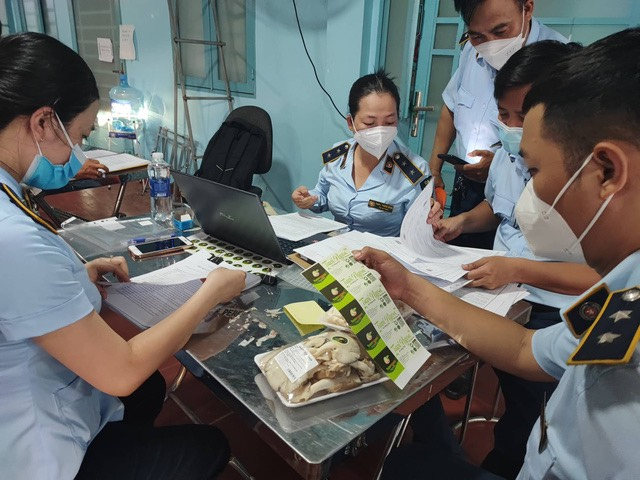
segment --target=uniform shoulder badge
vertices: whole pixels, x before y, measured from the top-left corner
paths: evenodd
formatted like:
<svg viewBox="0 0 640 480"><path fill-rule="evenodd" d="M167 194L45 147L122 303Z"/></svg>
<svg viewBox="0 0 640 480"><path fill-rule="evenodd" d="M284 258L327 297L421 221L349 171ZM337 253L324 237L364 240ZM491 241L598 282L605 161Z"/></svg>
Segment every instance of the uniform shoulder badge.
<svg viewBox="0 0 640 480"><path fill-rule="evenodd" d="M598 316L609 296L610 292L608 288L605 284L601 284L588 292L579 299L568 309L563 314L565 321L573 335L577 338L580 338L592 324Z"/></svg>
<svg viewBox="0 0 640 480"><path fill-rule="evenodd" d="M393 161L399 168L408 180L414 185L420 180L424 174L418 167L401 152L396 152L393 156Z"/></svg>
<svg viewBox="0 0 640 480"><path fill-rule="evenodd" d="M640 285L631 288L611 292L597 316L582 338L579 345L570 357L567 363L571 365L592 364L607 364L611 365L628 363L640 338Z"/></svg>
<svg viewBox="0 0 640 480"><path fill-rule="evenodd" d="M420 182L421 191L422 189L423 191L432 179L433 178L430 174L430 176L425 177L422 182Z"/></svg>
<svg viewBox="0 0 640 480"><path fill-rule="evenodd" d="M387 156L383 169L383 171L389 174L393 173L394 166L395 164L390 156Z"/></svg>
<svg viewBox="0 0 640 480"><path fill-rule="evenodd" d="M344 156L348 153L350 146L349 142L345 142L332 148L322 153L322 157L323 165L329 163L333 162Z"/></svg>

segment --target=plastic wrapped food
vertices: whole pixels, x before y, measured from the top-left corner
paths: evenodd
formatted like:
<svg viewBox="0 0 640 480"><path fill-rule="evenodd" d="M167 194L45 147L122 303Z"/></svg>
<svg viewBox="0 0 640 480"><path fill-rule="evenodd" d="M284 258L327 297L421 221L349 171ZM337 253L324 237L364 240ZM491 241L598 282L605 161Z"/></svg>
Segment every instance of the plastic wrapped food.
<svg viewBox="0 0 640 480"><path fill-rule="evenodd" d="M263 355L257 361L258 365L271 387L290 403L296 404L327 395L350 390L380 379L381 375L372 360L362 348L353 334L329 330L306 339L294 345L281 348Z"/></svg>

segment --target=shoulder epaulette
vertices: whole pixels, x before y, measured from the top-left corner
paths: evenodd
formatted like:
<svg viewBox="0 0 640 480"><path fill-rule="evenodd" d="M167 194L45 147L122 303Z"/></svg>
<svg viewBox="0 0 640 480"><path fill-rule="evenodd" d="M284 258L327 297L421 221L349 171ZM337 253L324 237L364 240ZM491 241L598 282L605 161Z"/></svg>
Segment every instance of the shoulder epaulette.
<svg viewBox="0 0 640 480"><path fill-rule="evenodd" d="M629 363L640 337L640 285L627 289L615 291L608 294L605 302L595 319L582 338L579 345L567 361L568 365L600 364L607 364L612 365ZM593 295L603 295L602 291L594 288Z"/></svg>
<svg viewBox="0 0 640 480"><path fill-rule="evenodd" d="M409 181L414 185L420 180L424 174L418 167L401 152L396 152L393 156L393 160L394 162Z"/></svg>
<svg viewBox="0 0 640 480"><path fill-rule="evenodd" d="M322 158L323 164L325 164L333 162L344 156L348 153L350 146L349 142L345 142L332 148L322 153Z"/></svg>

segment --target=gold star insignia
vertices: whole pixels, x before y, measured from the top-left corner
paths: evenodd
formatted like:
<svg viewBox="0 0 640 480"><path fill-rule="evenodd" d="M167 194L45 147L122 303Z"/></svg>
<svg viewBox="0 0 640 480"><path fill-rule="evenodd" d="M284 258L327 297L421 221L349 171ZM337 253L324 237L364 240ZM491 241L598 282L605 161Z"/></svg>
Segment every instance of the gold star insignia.
<svg viewBox="0 0 640 480"><path fill-rule="evenodd" d="M609 332L606 333L599 336L598 337L598 344L608 343L612 343L615 339L621 336L620 334L616 334Z"/></svg>
<svg viewBox="0 0 640 480"><path fill-rule="evenodd" d="M613 319L615 324L617 321L625 319L629 319L631 316L632 311L630 310L620 310L609 316L609 318Z"/></svg>

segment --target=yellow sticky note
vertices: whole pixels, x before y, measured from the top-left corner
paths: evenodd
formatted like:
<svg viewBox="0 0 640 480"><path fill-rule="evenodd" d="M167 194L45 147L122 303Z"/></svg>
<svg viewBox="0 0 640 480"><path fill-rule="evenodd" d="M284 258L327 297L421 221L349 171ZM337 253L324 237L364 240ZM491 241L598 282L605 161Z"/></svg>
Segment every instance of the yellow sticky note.
<svg viewBox="0 0 640 480"><path fill-rule="evenodd" d="M301 335L306 335L312 332L319 330L324 327L318 320L320 319L325 312L315 301L305 301L303 302L297 302L286 305L282 308L284 312L292 322Z"/></svg>

